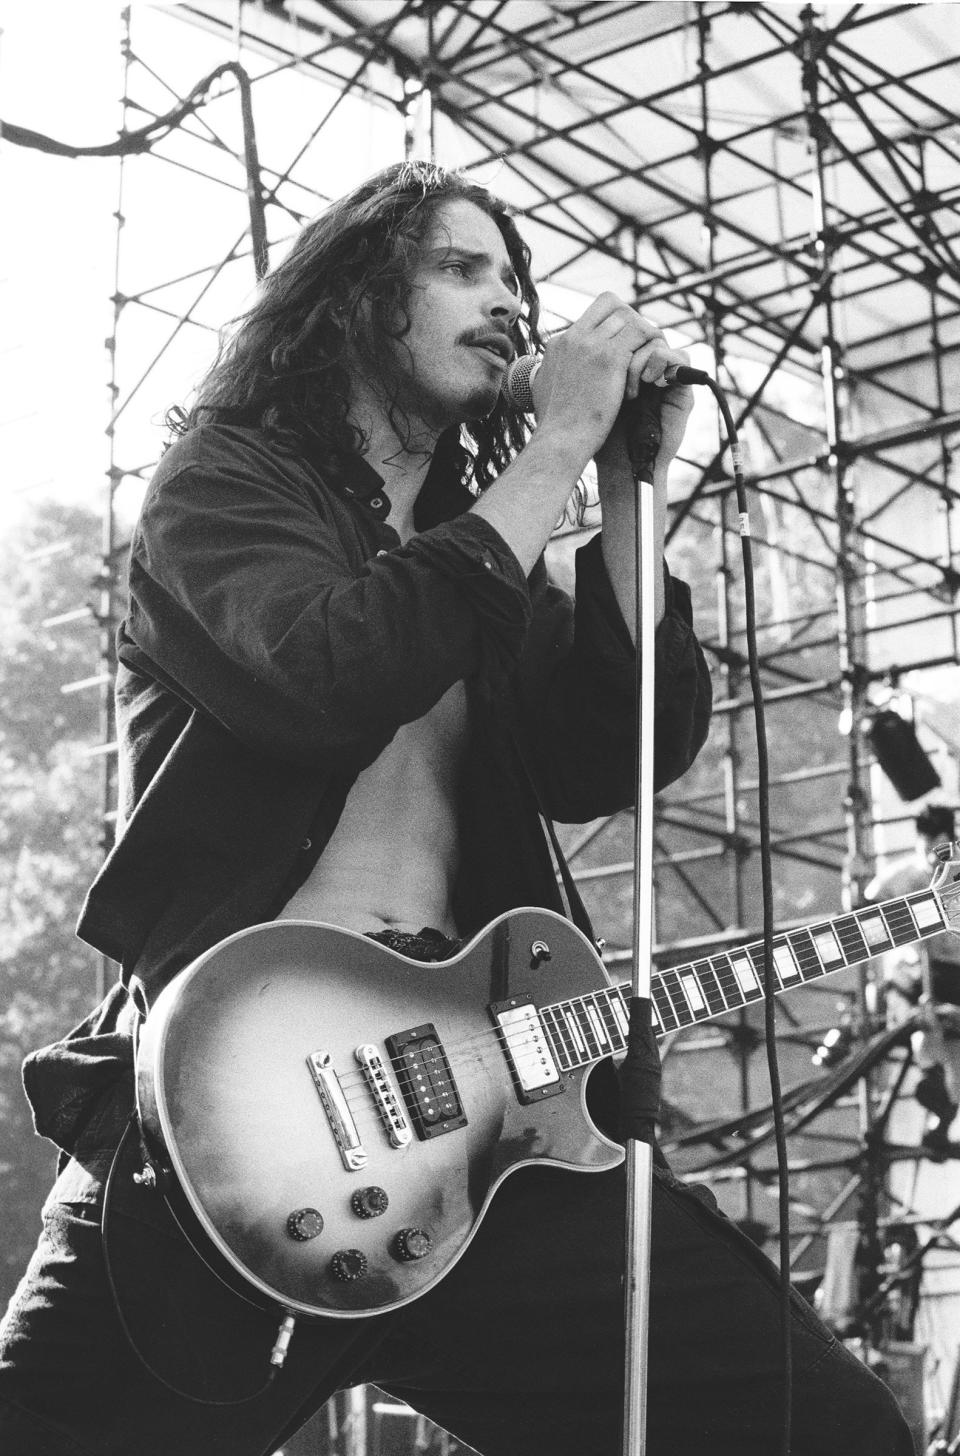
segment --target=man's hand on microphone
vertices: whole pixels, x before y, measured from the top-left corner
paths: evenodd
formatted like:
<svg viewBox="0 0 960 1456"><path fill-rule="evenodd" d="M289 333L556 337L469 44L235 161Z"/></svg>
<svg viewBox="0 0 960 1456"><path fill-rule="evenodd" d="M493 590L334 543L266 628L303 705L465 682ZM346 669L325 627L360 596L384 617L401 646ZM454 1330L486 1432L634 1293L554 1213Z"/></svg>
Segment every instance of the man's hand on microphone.
<svg viewBox="0 0 960 1456"><path fill-rule="evenodd" d="M570 327L552 337L545 346L541 365L531 382L538 435L549 437L556 432L581 454L583 466L592 457L610 431L628 387L628 374L635 350L643 344L645 336L639 316L611 293L601 294Z"/></svg>
<svg viewBox="0 0 960 1456"><path fill-rule="evenodd" d="M611 448L619 456L622 446L616 424L622 403L635 399L642 385L663 388L660 403L661 442L656 468L664 470L678 451L694 399L689 386L670 384L669 371L689 362L686 352L670 348L661 330L613 294L600 295L574 324L547 342L541 364L529 380L539 431L561 430L568 443L581 442L584 459L609 459Z"/></svg>
<svg viewBox="0 0 960 1456"><path fill-rule="evenodd" d="M624 447L614 426L624 401L635 397L639 384L661 381L671 366L686 363L685 355L668 347L661 331L610 292L596 298L573 325L547 342L541 363L529 380L537 425L523 451L470 508L497 528L527 572L533 567L589 460L597 459L602 504L611 540L620 535L628 504L632 511L633 479L629 465L621 471L618 453ZM655 483L678 448L689 409L689 388L665 388L661 443L656 463ZM621 563L611 556L607 566L612 578L621 576ZM632 525L626 539L632 541Z"/></svg>

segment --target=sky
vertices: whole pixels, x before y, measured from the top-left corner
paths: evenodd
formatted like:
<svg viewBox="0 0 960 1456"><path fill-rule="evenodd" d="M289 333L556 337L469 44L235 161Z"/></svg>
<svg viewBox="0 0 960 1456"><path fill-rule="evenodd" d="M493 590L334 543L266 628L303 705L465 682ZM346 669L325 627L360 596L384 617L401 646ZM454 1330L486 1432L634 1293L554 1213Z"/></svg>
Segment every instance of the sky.
<svg viewBox="0 0 960 1456"><path fill-rule="evenodd" d="M104 429L108 406L104 341L110 327L112 282L112 211L116 205L116 162L69 161L4 142L0 143L0 184L5 201L0 252L0 457L0 528L36 493L47 491L94 498L103 481ZM72 143L100 143L116 134L119 117L118 11L115 6L8 3L0 12L0 117Z"/></svg>
<svg viewBox="0 0 960 1456"><path fill-rule="evenodd" d="M125 471L145 467L161 453L165 409L183 399L214 353L218 329L249 302L255 282L249 253L215 272L245 229L248 217L241 168L232 155L208 145L208 132L198 139L181 130L124 166L122 203L118 204L121 168L117 158L63 158L0 140L0 182L6 202L0 252L0 529L45 493L103 508L107 486L110 363L104 341L113 334L118 205L125 219L120 239L118 289L127 296L144 294L150 307L126 305L116 331L118 372L124 396L142 375L148 375L116 425L116 460ZM9 0L0 10L0 118L73 145L98 145L115 139L121 122L123 85L121 4L111 1ZM223 41L175 18L176 6L132 5L130 96L159 115L217 65L233 57ZM403 147L399 118L352 101L303 165L312 189L288 185L290 207L306 216ZM314 128L318 108L328 104L312 80L289 74L258 82L254 96L260 160L283 170ZM229 149L240 145L236 88L228 82L223 97L203 111ZM132 479L117 492L117 511L128 517L135 512L142 486ZM273 209L270 237L292 236L297 223ZM177 319L193 307L198 322L178 326ZM267 70L267 62L244 56L247 68ZM142 125L144 115L132 110L127 126ZM198 174L209 169L219 181Z"/></svg>
<svg viewBox="0 0 960 1456"><path fill-rule="evenodd" d="M104 341L112 333L120 164L115 158L62 158L0 140L0 183L6 203L0 261L0 529L45 494L102 508L107 500L109 361ZM126 471L145 467L161 453L164 410L185 396L212 356L218 329L248 303L255 283L249 257L240 257L211 281L211 271L243 232L247 218L241 169L234 159L181 130L124 166L118 288L127 295L145 293L153 307L126 306L116 335L118 373L125 393L142 374L147 376L116 425L116 462ZM113 0L9 0L0 10L0 117L66 143L97 146L116 137L122 114L121 5ZM397 111L348 97L306 152L294 174L310 185L287 184L285 196L292 209L306 215L403 151L402 124ZM222 41L176 18L176 7L141 3L132 5L130 95L161 114L215 66L232 57ZM271 78L269 62L245 53L243 63L259 77L253 91L260 162L284 171L315 130L317 117L338 95L291 71ZM236 91L231 87L203 113L230 147L240 145ZM132 519L142 494L142 482L133 476L116 491L114 506L120 518ZM546 289L546 305L572 318L587 302L563 290ZM270 208L271 238L282 238L286 217ZM176 318L192 309L198 322L177 328ZM142 115L133 111L127 125L141 125ZM201 169L214 171L216 183L198 175Z"/></svg>
<svg viewBox="0 0 960 1456"><path fill-rule="evenodd" d="M46 496L87 505L102 515L108 498L109 360L104 340L112 333L120 164L116 159L65 159L0 140L0 184L5 205L0 233L0 533ZM216 330L244 307L255 287L250 258L243 255L221 273L213 271L245 229L247 214L241 169L234 157L181 128L146 157L127 161L124 170L119 285L127 295L142 294L151 307L129 305L122 311L118 336L119 374L125 390L144 379L116 426L116 460L127 474L113 498L120 539L136 515L146 474L162 450L164 410L187 395L215 352ZM121 4L116 0L0 0L0 118L75 145L99 145L117 136L123 87ZM292 210L308 216L359 179L403 153L400 113L349 97L307 150L284 194ZM131 95L160 114L228 56L223 41L175 18L176 8L136 0L132 7ZM269 61L245 55L243 62L259 76L254 92L258 144L264 166L283 172L314 132L320 110L338 96L292 70L271 77ZM231 149L239 147L238 100L232 86L203 113ZM548 293L555 317L574 317L585 300ZM271 237L293 236L297 221L271 208ZM713 443L716 428L709 402L699 400L695 418ZM190 309L197 321L182 327L176 321Z"/></svg>

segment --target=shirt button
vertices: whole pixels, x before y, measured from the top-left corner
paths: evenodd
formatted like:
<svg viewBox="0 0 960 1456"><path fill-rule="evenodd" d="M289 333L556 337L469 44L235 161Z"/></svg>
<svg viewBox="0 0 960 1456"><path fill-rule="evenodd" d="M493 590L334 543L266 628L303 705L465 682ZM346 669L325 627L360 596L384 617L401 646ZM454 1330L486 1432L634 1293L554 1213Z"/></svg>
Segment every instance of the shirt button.
<svg viewBox="0 0 960 1456"><path fill-rule="evenodd" d="M389 554L386 549L379 549L376 554L378 558L385 557Z"/></svg>
<svg viewBox="0 0 960 1456"><path fill-rule="evenodd" d="M309 837L305 837L302 841L300 847L302 851L309 851L312 847L312 839Z"/></svg>
<svg viewBox="0 0 960 1456"><path fill-rule="evenodd" d="M493 569L493 565L491 561L487 559L484 559L483 564L484 568L488 570L488 571Z"/></svg>
<svg viewBox="0 0 960 1456"><path fill-rule="evenodd" d="M384 503L382 496L372 496L369 501L369 505L374 509L380 509Z"/></svg>

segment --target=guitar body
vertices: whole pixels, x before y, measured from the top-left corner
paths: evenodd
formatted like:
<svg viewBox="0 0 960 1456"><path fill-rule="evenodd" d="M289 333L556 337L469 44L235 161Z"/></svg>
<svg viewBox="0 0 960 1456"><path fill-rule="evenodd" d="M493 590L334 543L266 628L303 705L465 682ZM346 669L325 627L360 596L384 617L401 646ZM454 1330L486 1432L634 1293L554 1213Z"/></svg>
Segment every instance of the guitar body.
<svg viewBox="0 0 960 1456"><path fill-rule="evenodd" d="M624 1153L588 1120L584 1096L588 1067L561 1070L546 1087L518 1074L490 1008L561 1001L609 984L593 947L568 921L546 910L521 909L502 915L453 959L432 965L413 961L356 933L305 921L277 921L244 930L217 945L181 973L160 995L143 1028L137 1062L138 1102L146 1141L168 1161L198 1222L221 1255L260 1293L294 1314L351 1318L401 1307L437 1283L467 1247L497 1186L512 1169L537 1161L597 1172L617 1165Z"/></svg>

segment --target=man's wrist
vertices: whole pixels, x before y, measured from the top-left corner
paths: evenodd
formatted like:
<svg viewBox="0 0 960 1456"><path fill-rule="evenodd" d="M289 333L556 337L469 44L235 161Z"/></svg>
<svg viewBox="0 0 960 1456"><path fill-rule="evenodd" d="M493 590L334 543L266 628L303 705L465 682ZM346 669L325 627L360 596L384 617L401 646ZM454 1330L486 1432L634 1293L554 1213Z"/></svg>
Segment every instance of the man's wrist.
<svg viewBox="0 0 960 1456"><path fill-rule="evenodd" d="M570 480L571 490L580 478L591 457L588 448L577 441L569 432L552 425L543 424L538 426L517 458L521 461L535 466L553 479Z"/></svg>

